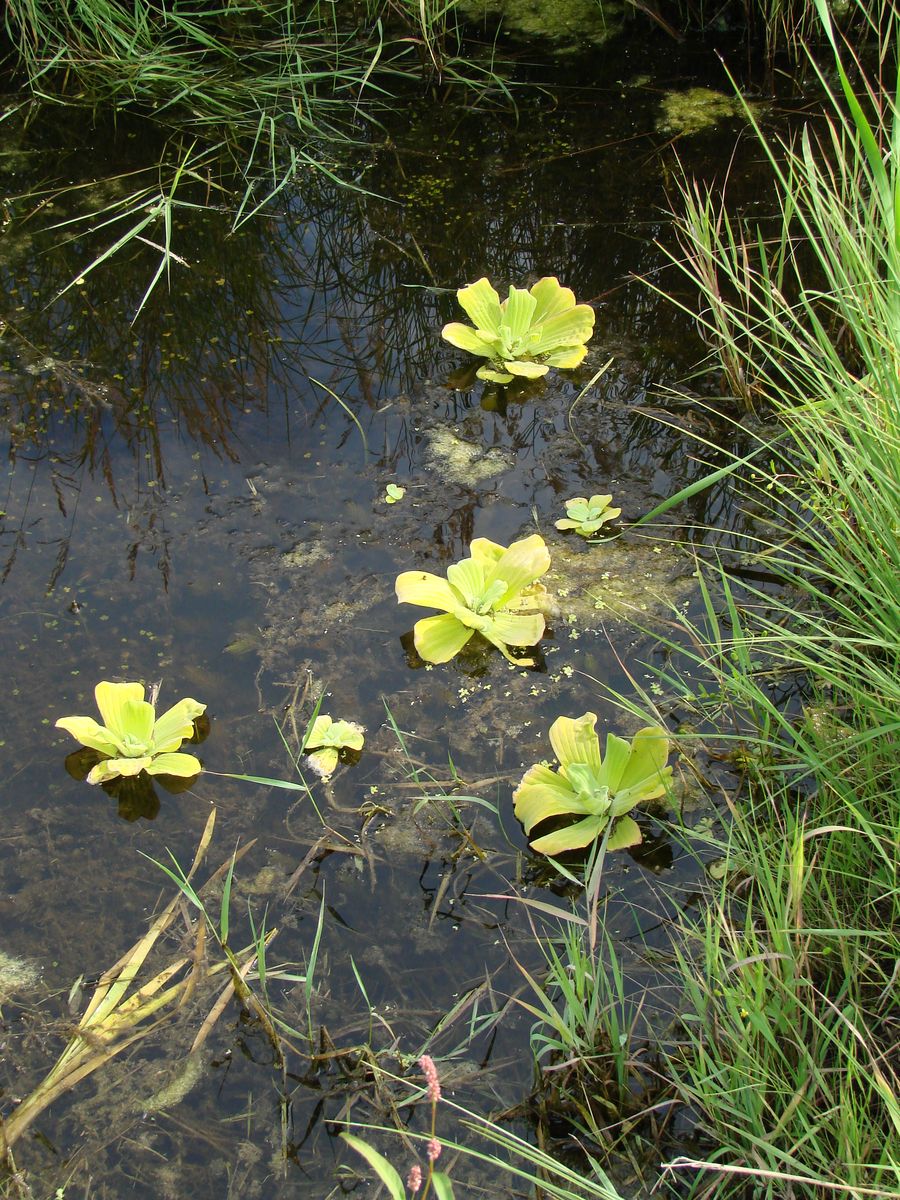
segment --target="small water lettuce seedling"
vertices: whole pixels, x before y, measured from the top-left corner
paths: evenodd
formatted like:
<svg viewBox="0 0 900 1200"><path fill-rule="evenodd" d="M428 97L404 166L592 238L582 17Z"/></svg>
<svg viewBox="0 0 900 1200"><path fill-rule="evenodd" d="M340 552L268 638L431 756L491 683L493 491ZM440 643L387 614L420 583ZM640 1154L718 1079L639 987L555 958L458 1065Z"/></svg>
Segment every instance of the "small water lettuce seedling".
<svg viewBox="0 0 900 1200"><path fill-rule="evenodd" d="M400 501L406 493L406 488L389 482L386 486L384 500L386 504L391 505Z"/></svg>
<svg viewBox="0 0 900 1200"><path fill-rule="evenodd" d="M616 519L621 513L621 508L611 508L612 494L594 495L589 498L575 497L565 501L567 516L556 521L554 526L561 530L573 530L584 537L590 537L606 523Z"/></svg>
<svg viewBox="0 0 900 1200"><path fill-rule="evenodd" d="M182 699L157 719L154 705L144 699L144 686L139 683L113 683L103 681L95 687L95 698L104 724L100 724L92 717L74 716L57 719L56 726L71 734L83 745L103 756L87 775L87 782L94 784L105 783L119 778L138 776L143 770L149 775L165 775L190 779L202 771L201 762L191 754L177 752L183 741L194 736L194 720L205 712L206 706L190 698Z"/></svg>
<svg viewBox="0 0 900 1200"><path fill-rule="evenodd" d="M328 715L317 715L304 742L303 751L308 757L310 766L324 779L328 779L333 773L337 765L340 751L346 749L361 751L364 744L364 729L356 723L340 720L334 720Z"/></svg>
<svg viewBox="0 0 900 1200"><path fill-rule="evenodd" d="M514 377L533 379L546 375L551 366L568 369L578 366L588 353L585 344L593 333L594 310L588 304L577 304L572 290L561 286L555 277L544 277L527 290L510 286L508 298L502 301L487 277L457 291L459 303L474 323L474 327L455 322L443 326L442 337L453 345L489 360L476 371L479 378L501 384L510 383Z"/></svg>
<svg viewBox="0 0 900 1200"><path fill-rule="evenodd" d="M543 762L530 767L513 793L515 814L529 834L536 825L548 819L563 816L581 816L579 821L531 841L532 849L550 856L587 846L601 836L613 821L607 844L608 851L640 844L642 834L636 822L626 814L638 804L661 797L665 792L673 769L666 765L670 750L668 734L660 725L640 729L630 742L614 734L608 734L605 756L601 756L595 713L588 712L577 718L559 717L549 730L550 741L560 766L556 771Z"/></svg>
<svg viewBox="0 0 900 1200"><path fill-rule="evenodd" d="M413 627L416 651L425 662L444 663L453 658L477 632L498 649L508 661L522 665L532 665L534 660L512 657L509 646L523 647L536 645L545 632L544 614L535 610L544 590L537 581L550 567L550 555L542 536L535 534L505 547L484 538L474 539L470 546L470 556L448 567L446 579L420 570L400 573L395 584L398 601L442 610L441 615L423 618Z"/></svg>

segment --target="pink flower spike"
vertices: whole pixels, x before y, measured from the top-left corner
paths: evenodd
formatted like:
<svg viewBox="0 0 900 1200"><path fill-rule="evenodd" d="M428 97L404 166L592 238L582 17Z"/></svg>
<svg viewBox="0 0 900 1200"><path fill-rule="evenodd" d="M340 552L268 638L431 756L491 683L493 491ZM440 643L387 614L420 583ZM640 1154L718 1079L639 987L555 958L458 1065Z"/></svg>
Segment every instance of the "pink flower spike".
<svg viewBox="0 0 900 1200"><path fill-rule="evenodd" d="M421 1188L423 1180L421 1167L415 1163L410 1169L407 1176L406 1183L409 1190L412 1195L416 1195Z"/></svg>
<svg viewBox="0 0 900 1200"><path fill-rule="evenodd" d="M437 1138L431 1138L428 1143L426 1152L429 1160L432 1163L436 1162L440 1155L442 1149L441 1144Z"/></svg>
<svg viewBox="0 0 900 1200"><path fill-rule="evenodd" d="M419 1060L419 1065L426 1079L429 1100L434 1104L438 1102L441 1098L441 1089L437 1069L433 1060L429 1055L422 1055Z"/></svg>

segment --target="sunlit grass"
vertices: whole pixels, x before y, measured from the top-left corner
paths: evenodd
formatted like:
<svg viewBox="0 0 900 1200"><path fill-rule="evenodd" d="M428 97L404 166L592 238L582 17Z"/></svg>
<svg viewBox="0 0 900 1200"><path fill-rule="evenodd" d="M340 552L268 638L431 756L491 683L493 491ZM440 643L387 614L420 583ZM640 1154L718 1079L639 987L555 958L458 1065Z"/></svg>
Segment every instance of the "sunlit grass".
<svg viewBox="0 0 900 1200"><path fill-rule="evenodd" d="M900 955L900 757L900 374L900 232L898 228L900 105L896 79L873 79L836 38L825 4L817 4L819 21L833 48L836 72L819 71L827 113L792 142L760 140L772 168L780 211L771 225L760 228L734 217L720 198L687 180L682 187L678 261L702 294L699 323L735 395L757 411L775 413L782 430L760 440L760 455L725 468L756 533L745 543L744 563L781 582L780 590L749 584L720 563L703 573L704 621L684 620L671 647L682 665L661 672L664 683L703 719L734 720L722 733L740 747L747 782L734 807L723 890L699 922L686 928L680 963L686 994L683 1043L669 1058L679 1087L709 1138L709 1153L672 1165L703 1184L775 1197L791 1186L804 1194L896 1195L900 1186L900 1083L895 1060L900 1020L896 998L896 964ZM890 63L900 20L895 12L880 28L882 59Z"/></svg>

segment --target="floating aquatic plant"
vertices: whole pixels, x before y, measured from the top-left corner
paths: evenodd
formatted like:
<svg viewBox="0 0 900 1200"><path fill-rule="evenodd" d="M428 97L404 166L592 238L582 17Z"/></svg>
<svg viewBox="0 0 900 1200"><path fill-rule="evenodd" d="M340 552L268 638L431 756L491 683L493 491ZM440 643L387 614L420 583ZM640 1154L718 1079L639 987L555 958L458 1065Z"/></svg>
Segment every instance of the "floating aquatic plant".
<svg viewBox="0 0 900 1200"><path fill-rule="evenodd" d="M104 724L99 724L94 718L82 716L63 717L56 721L56 726L71 734L83 745L103 756L87 775L87 782L94 784L104 783L122 777L136 776L145 770L150 775L166 775L187 778L199 774L202 769L200 761L191 754L177 752L183 741L194 734L194 720L204 713L206 706L190 698L182 699L157 719L154 705L144 699L145 690L143 684L100 682L95 689L95 698Z"/></svg>
<svg viewBox="0 0 900 1200"><path fill-rule="evenodd" d="M413 627L416 651L426 662L441 663L451 660L477 631L512 663L532 665L533 659L513 658L509 646L523 647L536 645L545 632L545 619L541 612L535 611L545 590L536 582L550 567L549 551L540 535L535 534L505 547L484 538L475 539L470 546L470 556L448 567L446 579L423 571L403 572L396 580L397 601L443 610L441 615L423 618Z"/></svg>
<svg viewBox="0 0 900 1200"><path fill-rule="evenodd" d="M502 384L509 383L515 377L533 379L545 375L551 366L568 369L579 366L587 352L585 344L593 333L594 311L589 305L576 303L573 291L561 286L555 277L544 277L527 290L510 286L508 298L502 302L487 277L457 291L458 301L474 324L474 328L457 322L445 325L441 335L453 345L489 360L476 371L479 378Z"/></svg>
<svg viewBox="0 0 900 1200"><path fill-rule="evenodd" d="M621 513L621 508L611 508L612 494L594 495L589 498L575 497L565 501L567 516L556 521L554 526L561 530L573 530L582 536L589 537L595 533L606 523L616 519Z"/></svg>
<svg viewBox="0 0 900 1200"><path fill-rule="evenodd" d="M389 482L386 486L384 500L386 504L391 505L400 501L406 493L406 488Z"/></svg>
<svg viewBox="0 0 900 1200"><path fill-rule="evenodd" d="M324 779L329 778L336 768L341 750L348 749L355 751L362 750L364 743L364 732L362 727L355 723L342 720L334 720L328 715L317 715L304 742L303 748L313 769Z"/></svg>
<svg viewBox="0 0 900 1200"><path fill-rule="evenodd" d="M589 711L578 718L559 717L550 728L549 738L560 767L556 771L543 762L528 769L513 795L515 814L529 834L538 823L560 816L580 816L581 820L531 841L532 849L550 856L586 846L601 836L612 822L606 849L613 850L635 845L641 842L641 831L634 820L626 814L638 804L664 795L673 769L666 765L670 750L668 735L661 726L649 726L638 731L630 742L612 733L607 736L606 755L602 757L596 729L597 715Z"/></svg>

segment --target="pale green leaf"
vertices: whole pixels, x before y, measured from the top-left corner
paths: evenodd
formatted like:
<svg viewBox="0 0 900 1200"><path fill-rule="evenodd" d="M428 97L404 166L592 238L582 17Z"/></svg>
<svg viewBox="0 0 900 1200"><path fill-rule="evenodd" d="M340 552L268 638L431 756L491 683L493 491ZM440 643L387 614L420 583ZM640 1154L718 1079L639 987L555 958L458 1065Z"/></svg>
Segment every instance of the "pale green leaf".
<svg viewBox="0 0 900 1200"><path fill-rule="evenodd" d="M419 571L408 571L400 574L396 579L395 588L398 602L434 608L449 612L460 602L461 597L454 593L447 580L430 573Z"/></svg>
<svg viewBox="0 0 900 1200"><path fill-rule="evenodd" d="M485 588L485 570L482 564L470 557L448 567L447 572L447 578L452 587L458 591L465 605L474 609L481 599Z"/></svg>
<svg viewBox="0 0 900 1200"><path fill-rule="evenodd" d="M641 843L642 839L641 831L636 821L628 816L621 816L614 823L607 844L607 851L611 851L628 848Z"/></svg>
<svg viewBox="0 0 900 1200"><path fill-rule="evenodd" d="M421 658L430 663L443 663L449 661L460 651L473 635L473 630L460 623L455 617L449 614L421 619L414 627L414 641L416 649Z"/></svg>
<svg viewBox="0 0 900 1200"><path fill-rule="evenodd" d="M606 747L601 769L598 774L598 783L606 786L613 792L619 792L621 778L630 760L632 749L631 742L610 732L607 736Z"/></svg>
<svg viewBox="0 0 900 1200"><path fill-rule="evenodd" d="M343 720L337 720L332 727L332 733L335 740L341 747L357 751L362 750L364 743L364 731L354 723Z"/></svg>
<svg viewBox="0 0 900 1200"><path fill-rule="evenodd" d="M337 767L339 752L338 748L331 746L323 746L316 749L306 751L309 763L323 779L329 778Z"/></svg>
<svg viewBox="0 0 900 1200"><path fill-rule="evenodd" d="M592 336L594 325L594 313L590 306L582 304L550 318L540 326L538 339L531 344L530 350L533 355L549 354L562 348L580 346Z"/></svg>
<svg viewBox="0 0 900 1200"><path fill-rule="evenodd" d="M670 744L667 732L662 726L653 726L643 728L637 732L632 740L632 755L618 783L618 789L629 789L646 781L654 782L659 786L653 798L662 794L665 790L664 770L670 751Z"/></svg>
<svg viewBox="0 0 900 1200"><path fill-rule="evenodd" d="M530 327L532 322L532 316L536 307L536 299L528 291L511 286L507 300L503 304L502 321L509 329L511 341L517 341L523 337Z"/></svg>
<svg viewBox="0 0 900 1200"><path fill-rule="evenodd" d="M122 751L122 747L110 731L90 717L73 716L60 718L56 721L56 727L69 733L84 746L95 750L102 754L113 756Z"/></svg>
<svg viewBox="0 0 900 1200"><path fill-rule="evenodd" d="M521 647L529 647L537 645L545 633L545 619L541 613L525 614L499 612L492 615L489 628L496 638L506 646Z"/></svg>
<svg viewBox="0 0 900 1200"><path fill-rule="evenodd" d="M485 582L488 586L496 579L503 579L508 587L497 608L507 606L525 588L546 573L550 566L550 554L542 537L538 533L511 544L486 574Z"/></svg>
<svg viewBox="0 0 900 1200"><path fill-rule="evenodd" d="M132 777L149 768L153 760L150 756L130 758L121 757L106 759L95 765L86 777L88 783L97 784L111 781L119 777Z"/></svg>
<svg viewBox="0 0 900 1200"><path fill-rule="evenodd" d="M587 763L570 763L561 771L568 780L577 794L582 798L586 811L595 815L604 816L610 814L611 802L609 790L606 786L598 785L597 778L594 770Z"/></svg>
<svg viewBox="0 0 900 1200"><path fill-rule="evenodd" d="M574 497L565 501L566 513L574 519L582 521L589 517L591 508L590 503L587 498L581 497Z"/></svg>
<svg viewBox="0 0 900 1200"><path fill-rule="evenodd" d="M594 842L604 830L608 822L607 817L590 816L579 822L565 828L543 836L531 842L531 849L550 856L555 856L565 851L582 848Z"/></svg>
<svg viewBox="0 0 900 1200"><path fill-rule="evenodd" d="M496 563L506 551L507 548L486 538L474 538L470 545L470 556L477 561L490 565Z"/></svg>
<svg viewBox="0 0 900 1200"><path fill-rule="evenodd" d="M628 788L622 788L617 792L613 805L613 815L618 815L627 812L638 804L643 802L657 799L665 794L672 772L672 768L667 766L660 773L651 775Z"/></svg>
<svg viewBox="0 0 900 1200"><path fill-rule="evenodd" d="M590 509L598 513L608 509L613 499L612 494L604 494L602 495L596 494L590 497L589 504ZM615 510L617 516L621 511L621 509Z"/></svg>
<svg viewBox="0 0 900 1200"><path fill-rule="evenodd" d="M104 724L111 733L120 737L123 729L123 711L125 704L131 701L142 701L144 697L144 687L139 683L114 683L103 681L95 686L95 699Z"/></svg>
<svg viewBox="0 0 900 1200"><path fill-rule="evenodd" d="M531 379L541 378L550 371L547 365L527 360L504 360L503 367L513 376Z"/></svg>
<svg viewBox="0 0 900 1200"><path fill-rule="evenodd" d="M332 724L332 718L327 715L321 714L316 716L304 739L303 746L304 750L329 744L328 734Z"/></svg>
<svg viewBox="0 0 900 1200"><path fill-rule="evenodd" d="M479 614L467 606L460 604L454 608L452 615L455 619L468 629L481 632L489 628L491 621L490 613Z"/></svg>
<svg viewBox="0 0 900 1200"><path fill-rule="evenodd" d="M176 750L183 740L192 736L194 729L193 721L205 712L207 706L191 698L185 698L166 711L155 723L152 734L154 750L161 753Z"/></svg>
<svg viewBox="0 0 900 1200"><path fill-rule="evenodd" d="M500 351L500 342L462 323L449 323L442 328L442 337L456 347L482 357L492 357Z"/></svg>
<svg viewBox="0 0 900 1200"><path fill-rule="evenodd" d="M364 743L364 732L358 725L341 719L333 720L328 716L319 715L315 720L304 742L304 750L311 750L324 747L333 747L339 749L347 748L360 751Z"/></svg>
<svg viewBox="0 0 900 1200"><path fill-rule="evenodd" d="M585 805L564 778L544 764L537 764L528 769L513 794L515 816L521 823L528 834L537 823L551 817L586 812Z"/></svg>
<svg viewBox="0 0 900 1200"><path fill-rule="evenodd" d="M536 301L536 307L532 317L532 323L537 324L551 317L571 309L575 308L575 297L571 289L561 286L556 277L543 277L530 288L530 292Z"/></svg>
<svg viewBox="0 0 900 1200"><path fill-rule="evenodd" d="M202 766L200 762L195 756L185 753L161 753L154 757L149 766L145 767L149 775L169 775L184 778L190 778L202 772Z"/></svg>
<svg viewBox="0 0 900 1200"><path fill-rule="evenodd" d="M560 717L550 726L549 735L552 748L563 769L573 763L587 764L598 777L601 765L599 742L595 729L597 717L593 712L587 712L578 718Z"/></svg>
<svg viewBox="0 0 900 1200"><path fill-rule="evenodd" d="M478 368L476 372L477 377L490 382L494 382L500 384L506 384L512 381L512 375L505 371L501 371L490 365L485 365Z"/></svg>
<svg viewBox="0 0 900 1200"><path fill-rule="evenodd" d="M547 365L561 369L573 369L582 363L587 354L587 348L584 344L573 347L568 347L551 352L544 356L543 360Z"/></svg>
<svg viewBox="0 0 900 1200"><path fill-rule="evenodd" d="M143 747L151 748L155 718L155 711L153 706L145 700L127 700L122 704L120 712L121 728L120 735L126 742L126 754L130 745L139 744Z"/></svg>
<svg viewBox="0 0 900 1200"><path fill-rule="evenodd" d="M493 337L498 337L502 318L499 295L485 276L473 284L458 290L457 297L459 303L478 329Z"/></svg>

